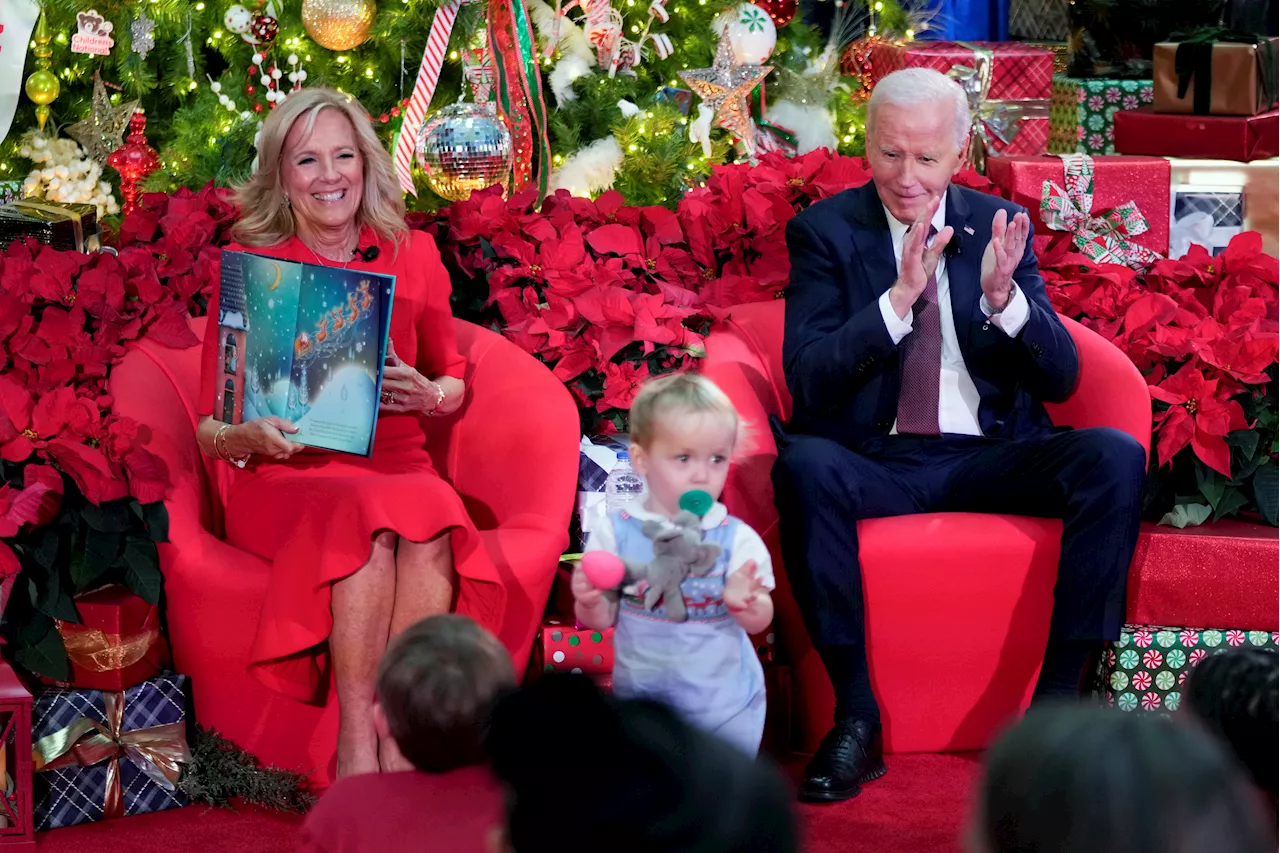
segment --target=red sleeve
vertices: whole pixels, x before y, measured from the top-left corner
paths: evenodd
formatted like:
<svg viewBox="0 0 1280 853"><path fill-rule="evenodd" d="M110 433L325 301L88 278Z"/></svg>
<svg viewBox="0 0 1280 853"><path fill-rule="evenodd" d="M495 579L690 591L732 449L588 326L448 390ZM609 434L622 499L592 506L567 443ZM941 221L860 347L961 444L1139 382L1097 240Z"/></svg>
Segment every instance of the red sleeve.
<svg viewBox="0 0 1280 853"><path fill-rule="evenodd" d="M329 849L323 844L319 835L312 827L312 823L309 819L304 825L302 829L296 850L296 853L329 853Z"/></svg>
<svg viewBox="0 0 1280 853"><path fill-rule="evenodd" d="M205 335L204 334L200 392L196 406L196 414L202 417L214 415L217 394L218 366L218 337L216 330L218 325L220 280L220 263L221 255L219 255L213 286L209 299Z"/></svg>
<svg viewBox="0 0 1280 853"><path fill-rule="evenodd" d="M450 302L451 282L432 237L424 232L412 232L410 239L410 263L421 269L425 280L426 307L417 321L417 370L429 379L447 375L461 380L465 374L466 360L458 351Z"/></svg>

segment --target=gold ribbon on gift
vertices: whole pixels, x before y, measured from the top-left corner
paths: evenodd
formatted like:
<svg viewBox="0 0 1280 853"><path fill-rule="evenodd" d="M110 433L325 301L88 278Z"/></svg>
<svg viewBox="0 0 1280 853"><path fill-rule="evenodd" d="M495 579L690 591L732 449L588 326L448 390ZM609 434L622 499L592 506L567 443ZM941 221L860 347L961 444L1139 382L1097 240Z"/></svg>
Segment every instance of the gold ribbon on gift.
<svg viewBox="0 0 1280 853"><path fill-rule="evenodd" d="M44 204L25 198L11 203L12 207L46 214L49 218L45 220L53 223L70 219L74 232L75 244L82 251L86 250L84 238L83 226L81 214L68 208L54 205Z"/></svg>
<svg viewBox="0 0 1280 853"><path fill-rule="evenodd" d="M954 64L947 75L959 83L965 91L972 118L972 123L967 160L974 169L981 173L985 171L985 161L994 137L1006 146L1012 142L1021 128L1022 120L1034 118L1048 118L1050 113L1050 98L1018 99L992 99L988 97L994 74L994 51L968 42L956 42L973 51L973 66Z"/></svg>
<svg viewBox="0 0 1280 853"><path fill-rule="evenodd" d="M155 783L169 792L175 790L182 764L192 761L186 738L186 722L169 723L128 732L121 731L125 701L123 693L103 693L106 724L80 715L68 726L37 741L33 748L36 772L71 766L90 766L109 761L104 808L104 820L124 815L123 790L119 763L122 756L127 758Z"/></svg>
<svg viewBox="0 0 1280 853"><path fill-rule="evenodd" d="M78 626L58 620L57 626L69 659L74 664L86 670L99 673L124 669L140 661L161 635L155 626L133 634L114 634L97 629L77 630Z"/></svg>

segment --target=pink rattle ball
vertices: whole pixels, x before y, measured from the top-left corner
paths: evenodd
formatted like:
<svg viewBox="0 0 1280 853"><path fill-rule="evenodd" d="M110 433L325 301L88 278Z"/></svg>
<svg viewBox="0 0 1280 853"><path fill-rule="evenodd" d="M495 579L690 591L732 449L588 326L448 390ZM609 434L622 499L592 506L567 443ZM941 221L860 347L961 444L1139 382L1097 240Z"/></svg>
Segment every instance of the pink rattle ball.
<svg viewBox="0 0 1280 853"><path fill-rule="evenodd" d="M624 564L620 558L606 551L592 551L584 554L581 563L582 569L587 578L596 589L605 590L616 589L622 583L625 572Z"/></svg>

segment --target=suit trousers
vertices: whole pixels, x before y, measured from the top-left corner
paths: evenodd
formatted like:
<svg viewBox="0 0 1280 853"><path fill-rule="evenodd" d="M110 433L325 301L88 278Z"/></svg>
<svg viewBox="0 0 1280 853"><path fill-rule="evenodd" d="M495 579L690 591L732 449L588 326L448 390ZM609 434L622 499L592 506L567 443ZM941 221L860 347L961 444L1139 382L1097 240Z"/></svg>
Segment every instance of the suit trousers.
<svg viewBox="0 0 1280 853"><path fill-rule="evenodd" d="M865 646L864 604L856 522L862 519L932 512L973 512L1061 518L1064 523L1050 631L1050 641L1117 640L1122 626L1127 572L1136 544L1148 460L1140 444L1131 435L1109 428L1088 428L1017 440L951 435L936 437L886 436L863 442L855 451L828 439L804 435L779 435L779 456L773 472L784 565L816 649Z"/></svg>

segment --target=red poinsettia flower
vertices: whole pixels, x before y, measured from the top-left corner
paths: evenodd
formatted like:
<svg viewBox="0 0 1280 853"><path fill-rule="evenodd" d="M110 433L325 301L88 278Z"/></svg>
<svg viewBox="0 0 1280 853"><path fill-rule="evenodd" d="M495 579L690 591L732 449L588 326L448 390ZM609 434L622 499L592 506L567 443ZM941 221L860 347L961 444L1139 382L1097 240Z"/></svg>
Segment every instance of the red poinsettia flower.
<svg viewBox="0 0 1280 853"><path fill-rule="evenodd" d="M71 477L86 499L95 505L127 497L129 493L127 484L117 473L100 449L59 438L49 441L45 453L54 460L62 471Z"/></svg>
<svg viewBox="0 0 1280 853"><path fill-rule="evenodd" d="M0 538L10 538L16 535L22 527L28 525L39 527L52 520L60 509L63 493L63 482L61 474L50 465L30 464L23 468L24 487L18 490L7 483L0 487Z"/></svg>
<svg viewBox="0 0 1280 853"><path fill-rule="evenodd" d="M1196 349L1201 359L1241 383L1252 384L1266 383L1269 378L1265 371L1280 358L1280 340L1275 333L1253 336L1245 328L1234 333L1220 335Z"/></svg>
<svg viewBox="0 0 1280 853"><path fill-rule="evenodd" d="M1157 450L1160 464L1167 465L1179 451L1190 444L1197 457L1211 468L1230 478L1230 450L1223 439L1230 431L1249 428L1239 403L1220 395L1218 380L1207 380L1200 370L1189 364L1156 386L1149 386L1152 398L1169 404L1169 408L1155 415L1155 423L1159 431Z"/></svg>
<svg viewBox="0 0 1280 853"><path fill-rule="evenodd" d="M629 410L632 402L640 387L650 374L647 362L617 364L610 362L604 365L604 392L600 399L595 402L595 407L598 412L604 412L612 408Z"/></svg>

